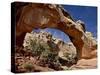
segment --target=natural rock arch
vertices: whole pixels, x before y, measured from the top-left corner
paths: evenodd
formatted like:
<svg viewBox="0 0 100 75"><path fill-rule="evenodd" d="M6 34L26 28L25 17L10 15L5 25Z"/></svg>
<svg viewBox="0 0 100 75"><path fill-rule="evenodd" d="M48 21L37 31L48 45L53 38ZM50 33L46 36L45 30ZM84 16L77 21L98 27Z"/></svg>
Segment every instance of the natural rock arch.
<svg viewBox="0 0 100 75"><path fill-rule="evenodd" d="M81 23L76 23L67 12L65 12L63 8L58 5L44 4L25 4L27 5L23 5L17 10L16 21L16 45L17 45L21 46L23 42L26 32L30 32L35 28L53 28L58 29L66 33L69 37L72 42L76 48L77 50L77 55L78 59L80 59L82 55L82 50L84 43L82 37L84 37L84 30L85 30Z"/></svg>

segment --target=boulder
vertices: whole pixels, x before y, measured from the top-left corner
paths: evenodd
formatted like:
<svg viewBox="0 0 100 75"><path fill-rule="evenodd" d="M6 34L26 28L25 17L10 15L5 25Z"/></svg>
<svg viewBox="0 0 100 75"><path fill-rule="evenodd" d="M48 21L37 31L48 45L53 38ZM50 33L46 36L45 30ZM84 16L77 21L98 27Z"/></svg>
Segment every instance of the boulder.
<svg viewBox="0 0 100 75"><path fill-rule="evenodd" d="M93 69L97 68L97 58L92 58L94 59L82 59L78 61L76 65L71 66L70 69Z"/></svg>

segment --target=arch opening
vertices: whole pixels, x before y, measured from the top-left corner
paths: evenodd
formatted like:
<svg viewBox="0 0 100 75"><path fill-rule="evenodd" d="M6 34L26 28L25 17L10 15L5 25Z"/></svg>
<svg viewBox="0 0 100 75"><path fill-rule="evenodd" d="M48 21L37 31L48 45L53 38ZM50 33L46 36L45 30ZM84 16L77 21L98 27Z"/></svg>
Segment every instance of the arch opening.
<svg viewBox="0 0 100 75"><path fill-rule="evenodd" d="M59 61L62 65L66 65L70 67L72 65L77 62L76 56L77 56L76 48L75 47L72 42L71 42L69 38L65 33L58 29L51 28L47 28L43 29L37 28L39 29L33 29L32 32L28 33L30 32L26 33L23 43L23 45L25 50L31 50L29 51L35 52L34 50L38 48L36 47L40 48L41 45L42 47L46 50L42 51L42 54L40 53L40 57L42 55L43 54L47 55L45 53L46 51L48 55L49 53L48 54L49 50L52 55L52 53L55 54L55 52L58 59L56 60ZM34 54L33 52L33 57L36 55ZM33 46L33 42L35 43ZM47 48L48 47L50 48ZM40 59L41 61L41 58Z"/></svg>
<svg viewBox="0 0 100 75"><path fill-rule="evenodd" d="M66 43L71 42L69 36L62 31L58 29L52 28L46 28L42 29L38 28L39 29L33 29L33 32L39 32L43 31L46 32L51 33L53 37L60 39L64 42Z"/></svg>

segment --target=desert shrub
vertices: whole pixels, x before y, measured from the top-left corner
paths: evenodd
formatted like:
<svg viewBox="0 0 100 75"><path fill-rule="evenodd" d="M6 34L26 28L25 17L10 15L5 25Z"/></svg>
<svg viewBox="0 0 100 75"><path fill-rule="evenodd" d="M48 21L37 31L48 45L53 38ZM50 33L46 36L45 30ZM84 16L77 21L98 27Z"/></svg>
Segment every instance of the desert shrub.
<svg viewBox="0 0 100 75"><path fill-rule="evenodd" d="M75 56L74 58L73 54L68 53L64 53L64 55L67 59L68 63L74 63L75 61Z"/></svg>
<svg viewBox="0 0 100 75"><path fill-rule="evenodd" d="M53 55L54 57L56 53L52 51L54 47L53 47L49 44L45 43L42 39L42 41L38 39L39 40L34 39L32 40L30 40L30 44L32 53L35 55L44 57L49 58L54 58Z"/></svg>
<svg viewBox="0 0 100 75"><path fill-rule="evenodd" d="M51 62L55 61L57 56L57 54L50 51L46 51L48 50L45 51L41 54L41 58L44 58L46 61Z"/></svg>
<svg viewBox="0 0 100 75"><path fill-rule="evenodd" d="M33 55L38 56L42 55L41 54L45 49L41 44L40 42L36 42L38 41L34 39L35 40L31 40L30 42L31 50L33 54Z"/></svg>
<svg viewBox="0 0 100 75"><path fill-rule="evenodd" d="M34 68L33 64L31 63L24 63L23 66L27 71L32 71Z"/></svg>
<svg viewBox="0 0 100 75"><path fill-rule="evenodd" d="M50 40L49 42L45 42L44 40L36 38L31 38L33 39L29 39L28 49L25 50L30 50L32 52L33 56L38 56L38 59L44 63L48 63L46 64L52 63L56 63L57 62L58 52L55 50L58 50L56 44L54 42Z"/></svg>

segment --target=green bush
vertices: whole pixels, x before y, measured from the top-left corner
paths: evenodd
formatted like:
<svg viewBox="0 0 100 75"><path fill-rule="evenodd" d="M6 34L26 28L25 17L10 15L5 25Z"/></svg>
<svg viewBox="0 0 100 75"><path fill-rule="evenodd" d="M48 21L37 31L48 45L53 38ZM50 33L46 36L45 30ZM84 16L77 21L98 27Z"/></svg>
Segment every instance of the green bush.
<svg viewBox="0 0 100 75"><path fill-rule="evenodd" d="M64 55L67 59L68 63L75 62L75 59L74 59L72 54L68 53L64 53Z"/></svg>
<svg viewBox="0 0 100 75"><path fill-rule="evenodd" d="M45 49L41 44L39 41L38 43L36 39L30 41L30 45L32 50L33 55L40 56L41 54Z"/></svg>
<svg viewBox="0 0 100 75"><path fill-rule="evenodd" d="M32 51L33 55L35 56L39 56L39 58L44 59L46 60L44 61L51 61L51 62L56 60L57 52L53 50L57 48L55 48L56 46L54 44L54 48L52 45L55 43L52 44L52 42L48 44L49 43L47 43L42 40L41 40L37 39L39 40L35 39L34 40L30 40L30 44Z"/></svg>
<svg viewBox="0 0 100 75"><path fill-rule="evenodd" d="M30 63L27 63L23 64L23 67L28 71L32 71L34 68L34 66Z"/></svg>

